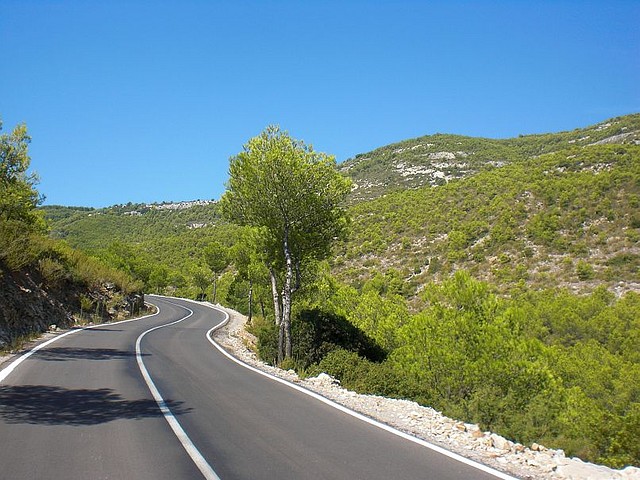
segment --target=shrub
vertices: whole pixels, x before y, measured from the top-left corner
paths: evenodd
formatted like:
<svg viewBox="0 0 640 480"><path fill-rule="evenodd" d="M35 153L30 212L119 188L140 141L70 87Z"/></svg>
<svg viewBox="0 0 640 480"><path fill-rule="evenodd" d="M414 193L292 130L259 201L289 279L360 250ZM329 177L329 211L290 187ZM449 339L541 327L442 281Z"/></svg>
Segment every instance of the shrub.
<svg viewBox="0 0 640 480"><path fill-rule="evenodd" d="M58 261L54 259L50 258L43 258L39 260L38 265L39 270L44 280L48 283L53 286L58 286L62 280L66 277L66 270L64 266Z"/></svg>
<svg viewBox="0 0 640 480"><path fill-rule="evenodd" d="M386 352L360 329L339 315L316 308L301 311L294 319L292 326L292 332L294 349L293 355L304 369L312 364L320 361L330 352L338 348L348 350L374 361L382 361L386 356Z"/></svg>
<svg viewBox="0 0 640 480"><path fill-rule="evenodd" d="M576 274L580 280L588 280L594 278L594 270L592 266L588 263L584 261L578 261L576 268Z"/></svg>

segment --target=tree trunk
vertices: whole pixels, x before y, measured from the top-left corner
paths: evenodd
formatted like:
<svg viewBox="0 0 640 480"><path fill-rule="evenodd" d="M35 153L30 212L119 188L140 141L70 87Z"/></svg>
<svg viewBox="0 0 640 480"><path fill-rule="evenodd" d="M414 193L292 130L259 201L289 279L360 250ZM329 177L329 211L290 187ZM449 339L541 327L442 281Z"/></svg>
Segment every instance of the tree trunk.
<svg viewBox="0 0 640 480"><path fill-rule="evenodd" d="M250 325L252 320L253 304L253 285L251 279L249 282L248 303L248 322Z"/></svg>
<svg viewBox="0 0 640 480"><path fill-rule="evenodd" d="M271 266L269 269L271 282L274 310L275 322L278 327L278 353L277 360L279 364L284 360L284 326L282 316L281 299L278 291L276 275Z"/></svg>
<svg viewBox="0 0 640 480"><path fill-rule="evenodd" d="M213 299L212 303L214 304L216 303L217 287L217 275L214 271L213 288Z"/></svg>
<svg viewBox="0 0 640 480"><path fill-rule="evenodd" d="M266 315L264 302L261 296L259 298L259 302L263 319L266 319Z"/></svg>
<svg viewBox="0 0 640 480"><path fill-rule="evenodd" d="M290 358L292 355L291 328L291 305L292 285L294 273L293 268L293 263L288 242L288 232L285 228L284 240L283 244L286 267L285 280L282 295L282 322L284 325L283 331L284 339L284 358Z"/></svg>
<svg viewBox="0 0 640 480"><path fill-rule="evenodd" d="M285 357L284 339L285 337L285 323L281 322L278 328L278 357L277 359L278 365L282 364Z"/></svg>
<svg viewBox="0 0 640 480"><path fill-rule="evenodd" d="M277 280L274 272L272 268L269 268L270 277L271 281L272 293L274 308L275 323L279 326L281 323L282 318L281 315L280 300L277 287Z"/></svg>

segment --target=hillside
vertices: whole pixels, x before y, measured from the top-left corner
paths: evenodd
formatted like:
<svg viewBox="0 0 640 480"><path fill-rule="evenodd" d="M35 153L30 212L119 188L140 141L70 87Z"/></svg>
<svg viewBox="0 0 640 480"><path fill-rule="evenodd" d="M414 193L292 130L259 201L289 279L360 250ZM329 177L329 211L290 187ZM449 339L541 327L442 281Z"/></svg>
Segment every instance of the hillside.
<svg viewBox="0 0 640 480"><path fill-rule="evenodd" d="M603 284L619 294L628 290L640 291L640 145L595 145L587 148L577 147L484 171L437 188L427 187L393 193L352 207L353 231L347 244L334 262L335 270L349 282L361 283L381 271L396 269L409 283L404 285L405 295L413 295L427 282L445 278L457 269L466 269L475 276L507 289L522 285L538 287L564 286L584 292Z"/></svg>
<svg viewBox="0 0 640 480"><path fill-rule="evenodd" d="M41 207L50 224L52 237L65 239L73 246L77 246L90 251L106 247L117 240L136 244L159 236L164 237L181 234L186 231L213 226L220 221L215 201L209 200L194 200L196 201L174 202L150 204L135 204L117 205L100 209L81 207L49 206Z"/></svg>
<svg viewBox="0 0 640 480"><path fill-rule="evenodd" d="M147 292L169 292L194 297L201 288L195 278L204 279L208 274L203 257L203 249L214 240L229 246L235 242L237 226L229 224L220 218L217 202L209 200L182 201L154 204L127 204L98 209L89 209L81 207L46 206L41 208L50 227L50 235L57 239L63 239L74 248L78 248L135 277L143 282Z"/></svg>
<svg viewBox="0 0 640 480"><path fill-rule="evenodd" d="M486 168L499 167L515 162L572 147L606 144L640 144L640 113L607 120L596 125L567 132L531 135L522 135L516 138L502 140L443 134L428 135L384 146L368 153L359 154L341 164L341 170L354 180L353 202L375 198L389 192L428 185L442 185L452 180L471 176Z"/></svg>
<svg viewBox="0 0 640 480"><path fill-rule="evenodd" d="M378 273L391 269L403 281L402 294L413 299L425 283L445 278L460 267L507 290L522 284L539 288L566 286L578 292L589 292L602 283L617 294L639 289L638 204L640 113L608 120L597 125L568 132L495 140L436 134L383 147L342 164L357 186L351 194L352 229L347 244L340 248L332 264L334 272L343 280L358 286ZM203 263L201 250L214 240L229 246L235 244L237 227L222 220L214 200L156 204L125 204L102 209L43 206L53 237L64 239L72 246L98 256L142 279L152 291L169 287L188 289Z"/></svg>

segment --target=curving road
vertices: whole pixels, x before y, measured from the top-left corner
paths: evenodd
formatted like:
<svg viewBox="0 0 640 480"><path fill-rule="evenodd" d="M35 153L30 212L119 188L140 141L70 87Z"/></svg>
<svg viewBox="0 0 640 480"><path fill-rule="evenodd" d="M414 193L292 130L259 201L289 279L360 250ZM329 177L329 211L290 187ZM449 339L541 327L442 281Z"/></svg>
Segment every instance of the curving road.
<svg viewBox="0 0 640 480"><path fill-rule="evenodd" d="M490 479L511 477L456 459L372 425L317 399L250 370L228 358L209 341L207 332L226 318L224 313L194 302L153 296L146 299L160 308L158 314L141 319L74 331L35 351L19 364L3 365L0 376L0 479L210 479L431 479Z"/></svg>

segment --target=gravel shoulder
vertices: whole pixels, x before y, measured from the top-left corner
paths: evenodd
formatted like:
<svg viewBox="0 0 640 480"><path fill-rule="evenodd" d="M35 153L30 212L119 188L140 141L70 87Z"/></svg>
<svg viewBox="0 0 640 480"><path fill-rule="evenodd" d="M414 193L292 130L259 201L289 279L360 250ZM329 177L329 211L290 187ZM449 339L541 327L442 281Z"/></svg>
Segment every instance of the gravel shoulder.
<svg viewBox="0 0 640 480"><path fill-rule="evenodd" d="M448 418L431 408L422 406L412 401L358 394L342 388L337 380L325 374L302 380L293 370L285 371L266 364L258 359L252 348L256 340L245 328L247 318L234 310L223 308L230 316L229 322L214 333L215 340L238 359L272 375L304 387L357 412L460 455L522 479L539 480L545 479L558 480L640 480L640 469L633 467L617 470L584 462L576 458L567 458L562 450L553 450L537 444L526 446L512 442L494 433L481 431L477 425L465 423Z"/></svg>

